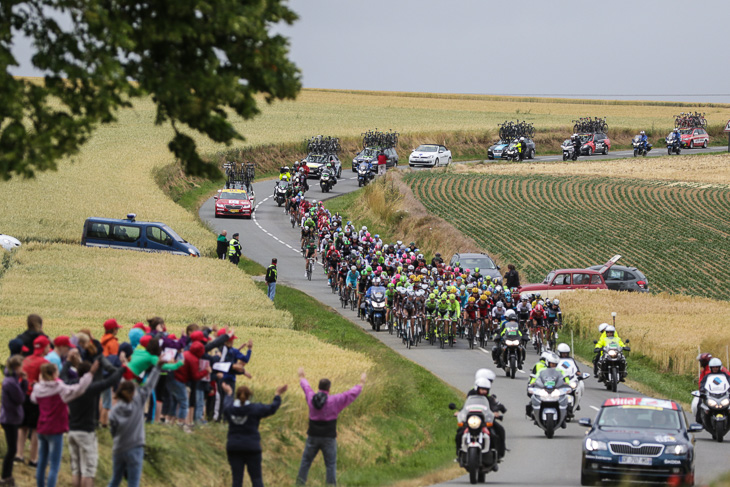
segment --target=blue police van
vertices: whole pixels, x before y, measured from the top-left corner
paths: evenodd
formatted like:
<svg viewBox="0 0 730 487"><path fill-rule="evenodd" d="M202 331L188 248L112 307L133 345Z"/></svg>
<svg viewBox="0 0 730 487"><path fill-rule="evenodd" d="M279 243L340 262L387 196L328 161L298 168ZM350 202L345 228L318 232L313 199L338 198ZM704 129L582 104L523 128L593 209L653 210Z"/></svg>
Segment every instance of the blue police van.
<svg viewBox="0 0 730 487"><path fill-rule="evenodd" d="M200 253L197 248L183 239L173 230L164 223L156 222L142 222L136 221L136 214L128 214L126 219L88 218L84 223L82 239L82 245L93 247L101 247L127 249L151 252L166 252L179 255L185 255L199 257Z"/></svg>

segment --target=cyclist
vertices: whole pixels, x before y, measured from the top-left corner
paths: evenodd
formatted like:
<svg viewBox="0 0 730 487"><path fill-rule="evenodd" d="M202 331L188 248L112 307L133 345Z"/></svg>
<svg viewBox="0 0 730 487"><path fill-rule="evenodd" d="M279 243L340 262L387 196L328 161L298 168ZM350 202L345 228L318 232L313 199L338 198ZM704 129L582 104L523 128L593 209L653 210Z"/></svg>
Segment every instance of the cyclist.
<svg viewBox="0 0 730 487"><path fill-rule="evenodd" d="M312 266L315 259L316 260L317 251L317 247L314 236L310 235L304 249L305 265L305 278L308 277L308 271L310 259L312 259Z"/></svg>
<svg viewBox="0 0 730 487"><path fill-rule="evenodd" d="M475 339L479 339L478 320L479 309L473 296L469 296L467 299L467 303L464 309L467 319L470 323L472 327L472 335Z"/></svg>
<svg viewBox="0 0 730 487"><path fill-rule="evenodd" d="M542 304L542 300L540 300L534 306L530 313L530 327L532 331L533 343L535 342L535 333L539 331L541 326L543 326L546 313Z"/></svg>
<svg viewBox="0 0 730 487"><path fill-rule="evenodd" d="M449 294L449 298L448 307L450 315L451 320L451 325L450 338L454 339L456 334L456 325L461 315L461 308L458 301L456 299L456 294Z"/></svg>
<svg viewBox="0 0 730 487"><path fill-rule="evenodd" d="M428 299L424 302L425 312L425 329L426 339L429 339L431 334L435 332L431 325L433 320L437 316L438 302L435 293L431 292L428 296Z"/></svg>
<svg viewBox="0 0 730 487"><path fill-rule="evenodd" d="M389 323L389 319L392 312L393 314L393 307L395 302L395 298L397 294L396 292L394 283L390 282L387 286L387 290L385 291L386 301L386 323Z"/></svg>
<svg viewBox="0 0 730 487"><path fill-rule="evenodd" d="M357 290L357 295L358 317L362 316L361 315L360 307L364 296L366 291L370 287L373 277L372 272L372 268L369 266L363 270L358 281Z"/></svg>
<svg viewBox="0 0 730 487"><path fill-rule="evenodd" d="M361 275L356 266L352 265L347 273L345 281L345 285L346 291L351 296L351 289L355 289L360 279Z"/></svg>
<svg viewBox="0 0 730 487"><path fill-rule="evenodd" d="M545 308L547 324L549 327L558 328L562 325L562 313L559 305L560 303L556 297L552 302L549 299ZM557 329L555 329L555 339L557 340L559 336Z"/></svg>

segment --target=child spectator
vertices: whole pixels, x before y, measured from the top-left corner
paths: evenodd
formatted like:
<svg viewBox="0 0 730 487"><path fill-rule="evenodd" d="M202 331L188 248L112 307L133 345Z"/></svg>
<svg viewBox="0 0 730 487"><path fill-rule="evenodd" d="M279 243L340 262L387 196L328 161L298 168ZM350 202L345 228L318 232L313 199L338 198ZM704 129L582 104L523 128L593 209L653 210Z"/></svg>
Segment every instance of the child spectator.
<svg viewBox="0 0 730 487"><path fill-rule="evenodd" d="M80 378L78 384L69 385L60 380L57 367L51 363L44 363L41 367L41 375L32 392L31 401L38 404L40 412L37 429L39 440L39 456L36 474L37 487L55 487L60 466L63 446L63 434L69 430L69 419L67 403L83 394L91 382L94 374L99 367L99 362L95 362L89 372ZM47 482L45 476L46 468L50 464Z"/></svg>
<svg viewBox="0 0 730 487"><path fill-rule="evenodd" d="M65 361L70 349L75 347L70 341L69 336L59 336L52 340L55 348L45 356L46 360L56 365L57 369L60 371Z"/></svg>
<svg viewBox="0 0 730 487"><path fill-rule="evenodd" d="M186 387L186 383L196 383L208 375L212 372L210 366L201 371L199 366L199 362L205 351L203 343L197 341L192 343L190 350L184 352L184 365L175 371L174 375L168 377L168 386L171 398L171 416L176 414L178 425L184 426L186 433L190 431L186 424L188 408L188 397ZM202 399L200 402L202 411Z"/></svg>
<svg viewBox="0 0 730 487"><path fill-rule="evenodd" d="M120 367L121 363L119 357L119 342L117 337L118 331L123 327L113 318L105 321L103 325L105 332L101 339L101 343L103 350L103 354L112 365ZM108 418L109 412L112 406L112 390L111 387L103 390L101 394L102 402L102 406L99 417L101 425L105 428L108 423Z"/></svg>
<svg viewBox="0 0 730 487"><path fill-rule="evenodd" d="M14 486L13 471L13 466L18 444L18 431L23 421L23 407L28 386L22 369L23 359L22 355L13 355L8 359L5 371L5 377L2 384L2 406L0 412L0 424L4 430L7 447L7 451L3 461L2 474L0 485Z"/></svg>

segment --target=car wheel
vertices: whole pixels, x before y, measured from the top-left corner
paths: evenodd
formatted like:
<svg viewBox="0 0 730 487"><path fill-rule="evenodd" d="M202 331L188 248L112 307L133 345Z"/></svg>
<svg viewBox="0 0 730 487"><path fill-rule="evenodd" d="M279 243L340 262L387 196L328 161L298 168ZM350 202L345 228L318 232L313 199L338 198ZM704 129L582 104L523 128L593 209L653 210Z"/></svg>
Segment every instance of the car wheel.
<svg viewBox="0 0 730 487"><path fill-rule="evenodd" d="M706 138L705 140L702 147L705 148L709 147L708 146L708 141Z"/></svg>
<svg viewBox="0 0 730 487"><path fill-rule="evenodd" d="M587 156L592 156L593 154L593 149L592 147L588 147Z"/></svg>
<svg viewBox="0 0 730 487"><path fill-rule="evenodd" d="M448 165L449 167L452 162L452 158L450 156L447 163L447 167Z"/></svg>
<svg viewBox="0 0 730 487"><path fill-rule="evenodd" d="M494 157L492 156L488 156L489 161L490 160L494 160Z"/></svg>
<svg viewBox="0 0 730 487"><path fill-rule="evenodd" d="M603 154L604 155L608 155L609 151L609 149L607 145L604 145Z"/></svg>
<svg viewBox="0 0 730 487"><path fill-rule="evenodd" d="M690 141L689 148L693 149L694 147L694 141L692 141L694 140Z"/></svg>
<svg viewBox="0 0 730 487"><path fill-rule="evenodd" d="M529 155L528 154L528 159L534 159L535 157L535 149L531 149Z"/></svg>

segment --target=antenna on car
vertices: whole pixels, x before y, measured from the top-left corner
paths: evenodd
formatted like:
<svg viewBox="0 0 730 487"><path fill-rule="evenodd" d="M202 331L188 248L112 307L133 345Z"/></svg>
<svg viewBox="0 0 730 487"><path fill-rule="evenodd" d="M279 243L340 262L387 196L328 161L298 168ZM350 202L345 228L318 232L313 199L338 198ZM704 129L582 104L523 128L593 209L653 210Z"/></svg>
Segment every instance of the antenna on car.
<svg viewBox="0 0 730 487"><path fill-rule="evenodd" d="M133 213L129 213L128 215L127 213L127 219L133 222L135 221L136 216L137 215Z"/></svg>

